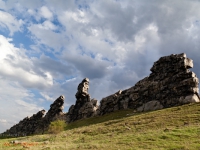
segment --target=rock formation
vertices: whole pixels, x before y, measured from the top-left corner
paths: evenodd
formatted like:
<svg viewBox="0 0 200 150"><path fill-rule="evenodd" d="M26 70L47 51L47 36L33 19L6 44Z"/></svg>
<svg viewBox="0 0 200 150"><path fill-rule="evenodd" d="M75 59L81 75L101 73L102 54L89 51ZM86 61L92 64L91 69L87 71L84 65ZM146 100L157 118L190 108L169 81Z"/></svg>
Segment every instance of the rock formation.
<svg viewBox="0 0 200 150"><path fill-rule="evenodd" d="M97 105L97 100L93 99L90 99L90 96L88 92L89 86L89 79L85 78L78 86L76 96L76 103L70 107L67 114L63 113L64 96L61 96L54 101L46 115L44 117L45 110L40 111L36 114L29 118L28 117L24 119L9 129L3 134L15 136L16 135L22 136L23 135L28 135L36 133L41 133L48 128L49 124L53 121L57 119L64 120L68 123L75 121L79 119L91 117L97 115L103 115L117 110L126 109L132 109L135 111L139 112L156 110L189 103L196 102L200 102L198 83L199 85L199 81L195 73L188 69L193 67L193 61L185 56L187 54L181 54L173 55L162 57L154 63L153 67L150 69L152 73L148 76L136 83L135 86L125 90L120 90L114 94L111 95L104 98L100 101L100 106Z"/></svg>
<svg viewBox="0 0 200 150"><path fill-rule="evenodd" d="M46 115L45 114L44 120L47 120L45 121L49 122L59 119L57 118L61 119L62 117L62 115L63 117L65 113L63 113L64 105L64 101L65 97L62 95L56 99L53 103L53 104L50 105L50 108Z"/></svg>
<svg viewBox="0 0 200 150"><path fill-rule="evenodd" d="M86 78L82 80L82 81L78 86L77 90L78 90L75 96L77 100L76 99L76 104L71 106L69 109L67 116L67 122L72 122L79 119L91 117L95 115L96 115L96 111L98 108L97 104L97 100L93 99L91 100L88 92L89 86L89 80L90 79Z"/></svg>
<svg viewBox="0 0 200 150"><path fill-rule="evenodd" d="M47 130L49 125L52 121L59 120L66 120L66 115L63 111L64 107L64 101L65 97L62 95L56 99L50 106L50 108L46 114L41 121L40 127L39 125L37 129L37 130L34 131L34 133L42 133L46 130Z"/></svg>
<svg viewBox="0 0 200 150"><path fill-rule="evenodd" d="M124 91L120 91L114 94L104 98L101 100L99 110L99 116L117 110L130 108L140 112L154 110L171 107L193 102L199 102L199 97L198 93L199 89L198 87L199 81L197 77L194 72L192 72L188 69L193 67L193 61L185 56L187 55L183 53L184 54L179 54L175 55L173 54L169 56L162 57L154 63L153 67L150 69L152 72L149 77L144 78L135 84L136 85Z"/></svg>
<svg viewBox="0 0 200 150"><path fill-rule="evenodd" d="M17 124L15 125L5 132L3 134L11 136L24 136L34 134L35 130L37 130L37 129L40 125L43 117L45 113L45 110L42 110L37 113L38 114L33 114L33 116L29 117L27 117L22 120Z"/></svg>
<svg viewBox="0 0 200 150"><path fill-rule="evenodd" d="M66 115L62 111L64 108L63 103L64 105L64 96L61 95L60 97L55 100L53 104L51 104L50 109L44 117L45 111L46 110L42 110L30 117L27 117L25 118L17 124L10 128L10 129L3 133L3 135L16 136L24 136L33 134L38 133L43 133L48 127L52 120L53 121L58 119L61 120L66 120Z"/></svg>

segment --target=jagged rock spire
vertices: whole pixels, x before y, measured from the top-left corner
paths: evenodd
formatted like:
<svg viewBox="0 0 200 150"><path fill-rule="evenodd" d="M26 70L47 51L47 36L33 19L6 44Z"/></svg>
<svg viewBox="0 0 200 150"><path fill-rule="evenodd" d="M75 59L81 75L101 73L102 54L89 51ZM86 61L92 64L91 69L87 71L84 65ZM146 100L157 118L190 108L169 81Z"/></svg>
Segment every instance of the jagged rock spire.
<svg viewBox="0 0 200 150"><path fill-rule="evenodd" d="M78 90L75 96L76 97L76 101L75 105L72 105L69 109L67 116L67 122L71 122L79 119L86 118L96 115L96 111L98 107L97 104L97 100L93 99L91 100L88 92L89 86L89 80L88 78L84 78L80 84L78 85L77 90Z"/></svg>

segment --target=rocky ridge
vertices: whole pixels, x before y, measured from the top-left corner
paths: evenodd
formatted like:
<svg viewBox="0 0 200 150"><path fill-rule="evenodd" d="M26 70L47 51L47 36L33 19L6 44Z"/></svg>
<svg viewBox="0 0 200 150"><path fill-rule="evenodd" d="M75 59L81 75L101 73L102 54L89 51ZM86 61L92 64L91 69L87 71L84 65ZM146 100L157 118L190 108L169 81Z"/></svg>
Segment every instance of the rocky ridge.
<svg viewBox="0 0 200 150"><path fill-rule="evenodd" d="M100 101L100 106L97 105L97 100L91 99L88 92L89 86L89 79L85 78L78 86L76 96L76 103L70 107L68 113L63 113L64 97L65 96L61 96L57 99L54 102L50 107L50 109L44 117L45 110L40 111L36 114L29 118L25 118L16 125L15 125L1 135L13 135L17 136L28 135L36 133L40 133L47 129L50 122L59 119L64 120L68 123L81 119L91 117L98 115L104 115L104 114L123 109L132 109L135 111L140 112L156 110L200 101L198 84L199 86L199 81L197 77L194 72L193 72L188 69L193 67L193 61L185 56L187 55L183 53L181 54L173 54L169 56L162 57L154 63L153 67L150 69L152 73L147 77L137 82L134 86L130 88L125 90L121 90L111 95L104 98Z"/></svg>
<svg viewBox="0 0 200 150"><path fill-rule="evenodd" d="M6 132L2 133L2 135L11 136L25 136L40 133L44 133L44 132L48 127L51 122L58 119L61 120L66 120L66 114L61 111L64 109L64 99L65 99L63 95L62 95L56 99L53 104L51 104L49 111L48 111L45 116L45 110L42 110L30 117L27 117L22 120L17 124L12 127L8 130Z"/></svg>
<svg viewBox="0 0 200 150"><path fill-rule="evenodd" d="M193 72L188 69L193 67L193 61L185 56L187 55L183 53L179 54L162 57L157 61L156 61L151 69L152 73L148 76L138 82L132 87L126 90L120 91L114 94L104 98L100 101L99 115L101 115L118 110L130 108L140 112L145 111L149 111L154 110L171 107L193 102L199 102L199 97L198 93L199 89L198 87L199 81L197 77L194 72Z"/></svg>

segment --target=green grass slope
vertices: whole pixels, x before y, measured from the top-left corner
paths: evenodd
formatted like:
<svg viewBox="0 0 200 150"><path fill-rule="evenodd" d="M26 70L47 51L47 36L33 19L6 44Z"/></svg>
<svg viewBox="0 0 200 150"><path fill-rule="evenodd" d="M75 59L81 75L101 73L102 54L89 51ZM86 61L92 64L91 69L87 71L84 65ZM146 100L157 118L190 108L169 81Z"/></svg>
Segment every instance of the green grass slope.
<svg viewBox="0 0 200 150"><path fill-rule="evenodd" d="M161 110L143 113L134 113L133 110L127 110L119 111L102 116L77 121L73 123L67 125L66 130L60 133L55 135L49 134L15 138L5 139L0 139L0 149L4 150L7 149L41 149L46 150L50 149L77 150L75 149L84 150L89 150L87 149L96 150L141 150L145 149L160 150L196 150L200 149L200 104L190 104ZM14 140L18 140L18 144L11 144L9 143Z"/></svg>

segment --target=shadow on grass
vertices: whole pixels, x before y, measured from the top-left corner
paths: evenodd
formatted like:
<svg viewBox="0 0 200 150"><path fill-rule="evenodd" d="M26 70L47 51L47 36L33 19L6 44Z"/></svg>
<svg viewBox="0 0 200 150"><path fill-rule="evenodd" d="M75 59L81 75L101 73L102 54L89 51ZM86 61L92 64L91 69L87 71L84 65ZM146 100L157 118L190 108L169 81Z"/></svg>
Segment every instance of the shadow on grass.
<svg viewBox="0 0 200 150"><path fill-rule="evenodd" d="M105 126L106 125L108 125L116 123L121 122L123 118L125 118L133 116L145 115L141 118L147 119L148 116L150 117L151 118L162 116L160 119L157 119L162 122L168 120L168 115L170 115L177 118L179 121L181 118L183 119L183 116L187 120L187 118L185 117L184 116L188 115L191 111L197 115L198 113L199 115L200 107L199 109L200 103L194 103L192 104L187 104L185 105L168 108L163 109L159 110L143 112L134 112L134 110L132 109L121 110L117 111L107 114L103 115L104 116L99 116L78 120L74 122L67 124L67 126L65 130L70 130L76 128L92 125L94 125L100 123L106 122ZM190 115L190 120L192 119ZM148 115L147 117L146 114Z"/></svg>
<svg viewBox="0 0 200 150"><path fill-rule="evenodd" d="M139 113L133 112L135 111L131 109L127 109L125 110L121 110L109 113L110 114L106 114L102 116L97 116L89 118L85 118L85 119L78 120L74 122L67 124L66 130L70 130L76 128L92 125L100 123L107 122L106 125L116 123L122 121L119 119L121 119L132 116L135 115L133 116L139 115L144 113Z"/></svg>

